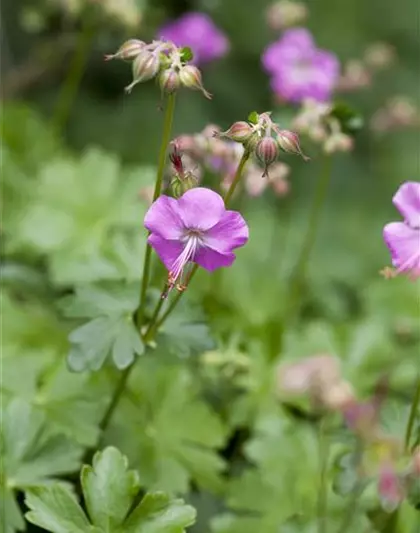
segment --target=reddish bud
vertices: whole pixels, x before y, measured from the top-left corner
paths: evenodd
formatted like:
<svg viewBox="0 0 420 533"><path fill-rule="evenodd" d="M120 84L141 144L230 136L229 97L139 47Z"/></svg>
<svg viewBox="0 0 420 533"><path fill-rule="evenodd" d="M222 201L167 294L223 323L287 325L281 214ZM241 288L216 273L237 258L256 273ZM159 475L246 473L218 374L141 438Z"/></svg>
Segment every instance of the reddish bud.
<svg viewBox="0 0 420 533"><path fill-rule="evenodd" d="M378 491L383 506L387 511L391 512L398 508L399 505L405 497L404 490L401 480L392 464L384 464L381 468L378 483Z"/></svg>
<svg viewBox="0 0 420 533"><path fill-rule="evenodd" d="M113 59L117 59L128 60L135 59L141 52L145 45L143 41L135 39L130 39L122 44L118 50L115 54L105 55L105 60L108 61Z"/></svg>
<svg viewBox="0 0 420 533"><path fill-rule="evenodd" d="M263 177L268 176L268 168L277 158L279 154L279 146L276 140L271 137L264 137L257 142L255 149L255 155L264 166L264 170Z"/></svg>
<svg viewBox="0 0 420 533"><path fill-rule="evenodd" d="M181 84L188 88L201 91L206 98L211 99L211 94L207 92L203 86L201 73L199 69L193 65L184 65L180 70L179 75Z"/></svg>
<svg viewBox="0 0 420 533"><path fill-rule="evenodd" d="M305 155L303 153L300 146L299 136L295 133L291 131L287 130L279 130L277 137L277 141L281 149L287 153L291 153L300 155L306 162L309 158Z"/></svg>
<svg viewBox="0 0 420 533"><path fill-rule="evenodd" d="M147 51L144 51L134 60L132 69L133 71L133 82L125 88L126 92L131 92L132 88L138 83L144 82L149 80L155 77L158 72L160 67L160 63L158 55L155 53Z"/></svg>
<svg viewBox="0 0 420 533"><path fill-rule="evenodd" d="M246 143L251 137L253 133L253 129L247 122L243 121L238 121L233 124L227 131L215 134L215 136L219 136L225 138L227 138L236 142L242 143Z"/></svg>
<svg viewBox="0 0 420 533"><path fill-rule="evenodd" d="M173 69L167 69L162 72L159 77L159 83L161 88L163 92L167 94L171 94L175 92L179 89L180 85L180 79L178 73Z"/></svg>

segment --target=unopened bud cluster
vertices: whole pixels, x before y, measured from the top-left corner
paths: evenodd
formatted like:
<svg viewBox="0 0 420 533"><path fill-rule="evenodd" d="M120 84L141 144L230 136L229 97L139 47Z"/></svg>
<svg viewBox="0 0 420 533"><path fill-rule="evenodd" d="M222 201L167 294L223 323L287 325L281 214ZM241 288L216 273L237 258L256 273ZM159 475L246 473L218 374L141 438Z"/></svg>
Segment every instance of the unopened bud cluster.
<svg viewBox="0 0 420 533"><path fill-rule="evenodd" d="M394 63L395 59L395 51L393 47L387 43L380 42L371 44L366 50L362 59L350 59L344 66L343 72L337 85L337 89L342 92L351 92L371 86L375 76L378 71L386 69Z"/></svg>
<svg viewBox="0 0 420 533"><path fill-rule="evenodd" d="M392 98L382 107L377 110L373 116L370 123L371 129L379 133L383 133L392 131L396 131L407 128L418 128L420 125L420 110L410 98L403 96L397 96Z"/></svg>
<svg viewBox="0 0 420 533"><path fill-rule="evenodd" d="M295 26L303 23L308 16L308 8L304 3L293 0L278 0L270 5L267 9L266 14L266 20L269 27L275 31L280 31L292 26Z"/></svg>
<svg viewBox="0 0 420 533"><path fill-rule="evenodd" d="M253 113L251 122L240 121L233 124L227 131L221 132L216 132L215 136L220 139L225 139L242 144L245 150L254 155L257 160L263 167L263 177L269 176L268 170L278 158L281 151L288 153L300 155L304 160L308 160L301 150L299 138L297 134L288 130L283 130L272 120L269 111L261 114Z"/></svg>
<svg viewBox="0 0 420 533"><path fill-rule="evenodd" d="M301 109L293 120L293 127L300 133L306 135L316 143L321 145L324 152L328 154L339 152L348 152L352 150L354 145L353 138L349 135L343 132L339 121L331 115L332 107L330 104L316 102L315 100L308 99L304 101Z"/></svg>
<svg viewBox="0 0 420 533"><path fill-rule="evenodd" d="M185 168L192 168L194 174L199 180L201 174L205 171L221 176L221 189L227 190L232 182L240 160L244 152L243 144L247 142L250 125L246 123L236 123L231 129L231 134L237 141L227 137L218 126L208 125L202 132L192 135L180 135L174 142L182 156ZM245 167L242 182L247 193L251 196L260 196L267 187L271 187L277 196L285 196L290 188L286 179L290 171L289 167L283 162L274 163L270 168L270 178L262 181L261 176L264 170L257 161L250 161Z"/></svg>
<svg viewBox="0 0 420 533"><path fill-rule="evenodd" d="M118 59L132 61L132 67L133 81L125 88L126 92L130 93L135 85L156 78L163 93L168 94L172 94L182 87L201 91L205 97L210 99L211 95L204 88L200 71L196 66L188 64L188 60L184 59L185 55L185 49L179 48L169 41L154 41L148 44L140 40L134 39L130 39L121 45L117 52L113 54L105 56L105 60Z"/></svg>

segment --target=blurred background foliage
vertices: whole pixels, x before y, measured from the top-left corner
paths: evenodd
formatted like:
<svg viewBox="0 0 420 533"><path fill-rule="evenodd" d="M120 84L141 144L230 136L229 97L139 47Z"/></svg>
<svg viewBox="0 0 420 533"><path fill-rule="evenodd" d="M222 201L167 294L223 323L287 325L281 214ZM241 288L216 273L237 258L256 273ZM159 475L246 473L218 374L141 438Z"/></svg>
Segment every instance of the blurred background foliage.
<svg viewBox="0 0 420 533"><path fill-rule="evenodd" d="M405 279L383 280L378 271L391 261L382 240L383 224L399 217L390 200L401 181L419 179L419 132L415 128L379 134L369 130L370 117L391 97L400 93L420 104L418 2L310 0L308 26L321 47L334 51L342 61L360 57L371 42L384 41L395 47L398 59L391 69L379 73L372 87L340 97L364 116L365 127L357 133L354 152L333 156L331 185L307 273L300 321L284 331L287 282L303 240L316 180L322 168L322 158L312 145L303 146L312 158L311 164L289 157L291 193L280 199L267 192L259 198L240 197L236 202L250 225L251 237L232 268L210 275L201 271L188 291L188 303L162 328L154 359L141 359L131 380L130 387L104 440L119 447L139 471L143 486L182 495L199 510L195 532L213 531L220 533L275 532L278 524L296 512L295 502L312 511L316 500L313 432L307 421L297 427L279 406L273 393L274 366L279 360L292 361L318 352L334 353L342 359L343 373L363 398L372 393L381 375L390 375L390 393L397 406L389 416L399 436L419 363L419 286ZM34 18L35 1L1 1L2 103L2 173L4 197L2 267L2 410L8 405L8 417L21 416L25 450L33 447L31 456L2 450L7 492L0 509L9 521L4 533L17 531L23 525L11 492L23 509L22 491L33 483L78 470L82 448L98 443L99 423L118 371L109 365L101 373L73 374L66 369L67 336L85 314L66 314L61 300L81 284L93 282L108 283L118 280L138 281L145 236L139 237L146 205L138 199L138 191L153 182L162 125L159 92L152 83L141 85L128 97L122 88L130 81L130 67L120 62L103 62L103 54L113 52L128 36L150 41L163 21L191 10L205 10L228 36L232 49L226 57L203 67L204 84L214 96L210 102L197 93L179 94L173 135L198 132L211 122L225 128L251 112L271 110L281 126L290 122L290 108L275 103L260 62L261 52L277 35L266 28L264 13L269 0L155 0L138 2L144 18L130 29L109 17L67 18L47 9L45 19ZM54 122L74 48L78 32L86 32L87 64L69 115ZM284 525L284 533L316 531L297 514ZM333 495L331 525L342 512L343 502ZM414 532L417 518L407 510L403 532ZM364 513L359 513L353 526L372 531ZM38 431L46 431L44 448L30 440ZM47 468L49 449L56 459ZM9 438L19 438L6 423ZM362 509L373 508L367 497Z"/></svg>

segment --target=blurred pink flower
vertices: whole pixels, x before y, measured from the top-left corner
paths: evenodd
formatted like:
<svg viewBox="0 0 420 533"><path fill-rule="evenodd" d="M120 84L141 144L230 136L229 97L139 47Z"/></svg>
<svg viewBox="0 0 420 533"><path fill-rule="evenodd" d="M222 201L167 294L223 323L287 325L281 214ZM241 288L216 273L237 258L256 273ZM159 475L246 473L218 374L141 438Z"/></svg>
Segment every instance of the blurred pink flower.
<svg viewBox="0 0 420 533"><path fill-rule="evenodd" d="M214 24L212 20L207 14L199 12L190 12L177 19L166 24L159 31L159 38L171 41L178 46L187 46L191 48L194 54L193 62L197 64L205 63L223 57L229 51L229 41L223 32Z"/></svg>
<svg viewBox="0 0 420 533"><path fill-rule="evenodd" d="M339 79L340 66L337 57L332 53L317 48L309 31L305 27L287 30L280 39L268 46L262 57L262 62L265 69L272 77L271 82L272 89L276 95L287 101L300 102L307 98L311 98L316 101L328 101Z"/></svg>
<svg viewBox="0 0 420 533"><path fill-rule="evenodd" d="M384 239L391 253L393 265L397 270L397 273L407 273L413 278L420 277L420 182L406 182L402 184L393 198L393 202L395 206L404 218L404 222L393 222L386 225L383 231Z"/></svg>

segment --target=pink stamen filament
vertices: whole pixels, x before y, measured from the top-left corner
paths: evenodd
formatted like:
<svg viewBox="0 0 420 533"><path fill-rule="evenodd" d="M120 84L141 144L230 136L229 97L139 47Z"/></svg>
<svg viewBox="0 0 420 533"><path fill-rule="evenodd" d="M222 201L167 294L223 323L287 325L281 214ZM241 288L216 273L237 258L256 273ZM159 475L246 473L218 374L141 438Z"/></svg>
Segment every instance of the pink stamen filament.
<svg viewBox="0 0 420 533"><path fill-rule="evenodd" d="M198 232L191 231L186 234L185 241L185 247L172 266L172 270L169 272L168 279L168 290L165 294L165 298L169 291L173 288L178 281L180 282L179 289L181 290L185 290L185 284L182 284L182 278L186 265L193 260L198 250L202 244L202 240Z"/></svg>

